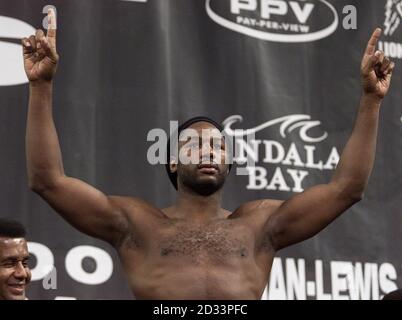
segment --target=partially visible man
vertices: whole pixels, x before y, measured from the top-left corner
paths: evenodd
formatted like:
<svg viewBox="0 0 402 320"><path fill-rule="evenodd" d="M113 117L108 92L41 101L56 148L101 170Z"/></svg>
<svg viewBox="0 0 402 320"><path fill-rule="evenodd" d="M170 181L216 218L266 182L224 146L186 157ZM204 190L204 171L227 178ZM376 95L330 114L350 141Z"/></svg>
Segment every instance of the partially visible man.
<svg viewBox="0 0 402 320"><path fill-rule="evenodd" d="M398 289L396 290L388 293L381 299L384 300L402 300L402 289Z"/></svg>
<svg viewBox="0 0 402 320"><path fill-rule="evenodd" d="M28 265L29 255L27 246L27 242L25 238L26 234L25 228L18 222L11 220L0 218L0 300L26 300L26 286L30 283L31 277L31 273Z"/></svg>

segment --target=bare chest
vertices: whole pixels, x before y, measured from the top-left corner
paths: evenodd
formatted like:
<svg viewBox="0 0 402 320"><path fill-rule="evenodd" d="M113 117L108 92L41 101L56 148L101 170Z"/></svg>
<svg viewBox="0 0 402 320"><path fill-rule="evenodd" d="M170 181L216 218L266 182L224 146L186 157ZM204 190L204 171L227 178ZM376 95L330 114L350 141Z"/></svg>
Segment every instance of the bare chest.
<svg viewBox="0 0 402 320"><path fill-rule="evenodd" d="M227 220L210 223L206 225L191 224L173 221L165 224L159 231L159 241L157 250L159 251L161 256L166 256L209 257L221 258L236 257L245 258L253 253L255 241L252 232L245 227L240 225L233 221Z"/></svg>

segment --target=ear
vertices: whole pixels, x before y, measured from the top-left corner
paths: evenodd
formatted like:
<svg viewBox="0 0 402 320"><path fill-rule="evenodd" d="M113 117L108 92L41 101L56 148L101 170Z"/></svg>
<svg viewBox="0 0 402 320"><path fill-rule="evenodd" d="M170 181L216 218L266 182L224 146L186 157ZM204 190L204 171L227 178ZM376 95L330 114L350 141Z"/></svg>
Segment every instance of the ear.
<svg viewBox="0 0 402 320"><path fill-rule="evenodd" d="M171 157L171 160L169 166L170 172L173 173L177 172L177 162L175 157Z"/></svg>

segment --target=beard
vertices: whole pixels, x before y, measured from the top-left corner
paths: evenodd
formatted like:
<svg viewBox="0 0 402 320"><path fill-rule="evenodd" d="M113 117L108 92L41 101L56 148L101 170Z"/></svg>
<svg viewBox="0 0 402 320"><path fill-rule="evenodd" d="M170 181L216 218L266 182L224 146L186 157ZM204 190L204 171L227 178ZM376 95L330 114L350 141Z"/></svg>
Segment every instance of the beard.
<svg viewBox="0 0 402 320"><path fill-rule="evenodd" d="M209 196L213 194L222 188L225 182L226 178L226 173L225 175L226 170L221 170L215 175L215 179L211 179L202 176L206 174L199 173L197 168L190 170L178 170L178 178L185 187L202 196Z"/></svg>

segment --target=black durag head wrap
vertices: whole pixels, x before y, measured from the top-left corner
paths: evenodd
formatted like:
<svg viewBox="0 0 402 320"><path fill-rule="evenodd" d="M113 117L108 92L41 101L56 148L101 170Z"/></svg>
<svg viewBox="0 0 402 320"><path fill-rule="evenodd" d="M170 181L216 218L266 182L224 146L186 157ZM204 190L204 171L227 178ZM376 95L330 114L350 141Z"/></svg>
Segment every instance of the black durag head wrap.
<svg viewBox="0 0 402 320"><path fill-rule="evenodd" d="M207 117L203 116L198 116L190 119L189 119L180 125L177 130L177 137L179 138L181 132L189 127L193 124L199 122L207 122L211 124L217 128L222 134L224 134L222 125L211 119ZM174 133L169 139L167 145L166 153L167 157L167 162L165 166L166 168L167 173L171 182L177 191L178 188L177 183L177 172L174 172L174 173L170 171L170 163L171 159L170 148L171 140L175 135ZM229 166L229 171L230 171L232 167L232 163L230 163ZM229 141L225 142L230 146L230 145ZM178 141L174 142L178 144Z"/></svg>

